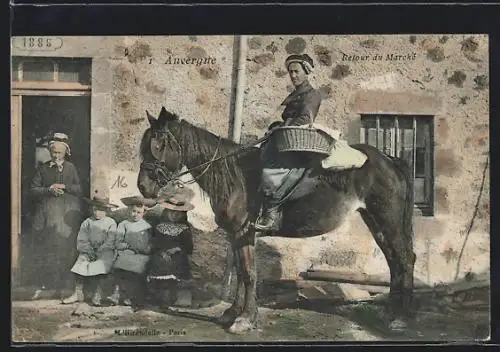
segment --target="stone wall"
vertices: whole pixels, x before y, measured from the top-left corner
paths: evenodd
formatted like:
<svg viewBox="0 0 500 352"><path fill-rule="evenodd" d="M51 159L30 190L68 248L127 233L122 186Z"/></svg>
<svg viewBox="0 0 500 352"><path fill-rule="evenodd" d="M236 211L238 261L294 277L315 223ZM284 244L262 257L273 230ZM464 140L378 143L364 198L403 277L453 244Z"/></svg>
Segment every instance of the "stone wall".
<svg viewBox="0 0 500 352"><path fill-rule="evenodd" d="M322 92L323 100L317 121L339 130L350 143L359 142L360 112L390 112L434 115L435 139L435 215L431 217L415 216L415 227L417 262L416 275L425 282L449 281L454 278L458 258L476 203L489 146L488 37L483 35L429 35L329 36L248 36L243 114L242 143L261 137L270 122L281 119L279 105L292 89L283 61L290 54L307 53L315 60L315 69L310 78L311 83ZM162 105L189 121L227 138L232 123L237 47L233 36L116 37L62 37L64 44L57 51L33 53L29 55L92 58L91 163L91 191L108 194L115 203L120 197L137 193L136 178L139 163L138 146L142 135L147 126L146 109L157 116ZM300 240L265 238L258 241L259 272L262 277L292 278L312 264L351 268L368 273L387 272L387 263L358 215L354 215L350 227L312 239ZM489 269L489 180L487 176L475 223L463 254L460 270L462 274L468 270L480 272ZM196 208L189 217L198 228L208 232L217 230L208 202L197 188ZM22 50L13 47L13 55L27 55Z"/></svg>
<svg viewBox="0 0 500 352"><path fill-rule="evenodd" d="M359 142L359 113L383 113L430 114L435 116L435 215L431 217L415 216L415 250L417 254L416 275L425 282L447 281L454 279L458 258L475 208L489 146L488 39L483 35L386 35L382 36L257 36L249 38L249 47L243 133L250 139L261 135L268 124L280 118L279 105L292 88L283 63L289 54L307 53L315 60L315 69L309 81L321 91L324 99L318 115L318 121L338 130L352 143ZM342 235L341 245L334 235L327 235L324 240L332 242L330 247L320 240L289 240L267 239L266 244L275 248L283 248L289 259L281 259L283 263L293 262L303 270L313 263L326 264L328 257L343 258L346 251L353 250L355 254L343 264L339 263L334 265L375 273L388 270L385 260L359 216L355 216L351 229ZM478 213L462 257L460 272L488 270L489 263L489 178L487 174ZM283 275L294 276L297 270L287 264ZM309 258L300 264L291 258ZM304 247L312 253L306 256Z"/></svg>

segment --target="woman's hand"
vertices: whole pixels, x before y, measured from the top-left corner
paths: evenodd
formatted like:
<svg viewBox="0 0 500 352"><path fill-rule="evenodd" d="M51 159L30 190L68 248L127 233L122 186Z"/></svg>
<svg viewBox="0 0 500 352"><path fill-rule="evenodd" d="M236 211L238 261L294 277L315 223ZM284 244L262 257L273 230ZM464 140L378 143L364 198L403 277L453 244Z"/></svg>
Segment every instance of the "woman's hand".
<svg viewBox="0 0 500 352"><path fill-rule="evenodd" d="M63 194L64 194L64 190L65 186L60 184L54 184L49 187L49 191L55 196L59 196Z"/></svg>
<svg viewBox="0 0 500 352"><path fill-rule="evenodd" d="M87 255L89 261L92 262L93 262L97 260L97 255L94 253L89 253L85 254Z"/></svg>
<svg viewBox="0 0 500 352"><path fill-rule="evenodd" d="M172 255L178 252L181 252L181 249L178 247L173 247L175 248L168 249L166 252L170 255Z"/></svg>
<svg viewBox="0 0 500 352"><path fill-rule="evenodd" d="M285 123L280 121L275 121L268 127L268 131L265 132L265 136L269 135L270 134L277 128L279 128L285 125Z"/></svg>

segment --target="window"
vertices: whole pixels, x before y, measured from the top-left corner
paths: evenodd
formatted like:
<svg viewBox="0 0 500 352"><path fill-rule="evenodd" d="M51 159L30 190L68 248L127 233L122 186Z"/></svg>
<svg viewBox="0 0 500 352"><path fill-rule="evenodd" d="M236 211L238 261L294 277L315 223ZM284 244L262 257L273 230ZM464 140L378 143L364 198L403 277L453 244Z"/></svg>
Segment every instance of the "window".
<svg viewBox="0 0 500 352"><path fill-rule="evenodd" d="M17 56L12 58L12 65L11 69L12 77L12 87L18 89L61 89L86 90L90 89L91 79L91 60L82 58L59 58L37 57L21 57Z"/></svg>
<svg viewBox="0 0 500 352"><path fill-rule="evenodd" d="M432 216L434 211L433 202L434 176L433 159L433 120L432 116L413 115L395 115L363 114L361 117L362 126L361 131L361 143L369 144L376 147L387 155L399 157L407 161L413 173L414 181L414 199L415 207L423 215Z"/></svg>

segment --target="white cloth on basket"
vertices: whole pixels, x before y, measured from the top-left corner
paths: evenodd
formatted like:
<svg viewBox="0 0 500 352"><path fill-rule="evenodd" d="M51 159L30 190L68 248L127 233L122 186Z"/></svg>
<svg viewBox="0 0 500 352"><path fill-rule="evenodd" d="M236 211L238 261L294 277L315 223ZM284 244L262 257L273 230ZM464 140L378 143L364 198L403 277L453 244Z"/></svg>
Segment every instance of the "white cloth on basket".
<svg viewBox="0 0 500 352"><path fill-rule="evenodd" d="M346 140L341 139L341 132L317 123L313 123L312 125L302 125L306 128L315 128L326 133L334 139L329 156L328 156L322 160L321 165L325 169L343 170L353 168L359 168L363 166L367 159L366 155L360 151L349 146Z"/></svg>
<svg viewBox="0 0 500 352"><path fill-rule="evenodd" d="M316 123L311 124L313 125L303 125L298 127L304 127L311 128L309 127L315 128L322 131L326 133L334 139L336 140L336 141L340 139L341 133L340 131L332 129L323 125Z"/></svg>
<svg viewBox="0 0 500 352"><path fill-rule="evenodd" d="M363 166L367 159L366 155L360 151L349 146L346 140L336 140L332 145L330 155L321 161L321 164L324 169L343 170L354 168L359 168Z"/></svg>

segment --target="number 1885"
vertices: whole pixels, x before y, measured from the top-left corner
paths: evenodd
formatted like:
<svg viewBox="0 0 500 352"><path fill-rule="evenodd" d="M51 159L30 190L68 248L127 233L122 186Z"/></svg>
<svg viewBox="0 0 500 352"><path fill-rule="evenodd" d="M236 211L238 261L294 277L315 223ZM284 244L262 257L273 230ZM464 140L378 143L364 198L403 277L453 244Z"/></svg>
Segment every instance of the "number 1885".
<svg viewBox="0 0 500 352"><path fill-rule="evenodd" d="M48 38L27 37L23 38L23 44L25 48L46 48L51 47L51 38Z"/></svg>

